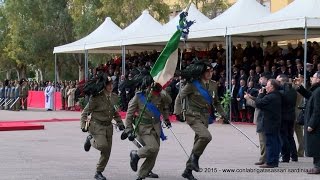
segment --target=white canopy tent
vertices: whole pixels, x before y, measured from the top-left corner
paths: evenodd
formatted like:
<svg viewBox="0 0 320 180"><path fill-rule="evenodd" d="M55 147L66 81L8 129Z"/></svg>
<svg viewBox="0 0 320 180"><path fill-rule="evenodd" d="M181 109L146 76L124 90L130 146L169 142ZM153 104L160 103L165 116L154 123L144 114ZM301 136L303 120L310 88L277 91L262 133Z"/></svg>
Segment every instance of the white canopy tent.
<svg viewBox="0 0 320 180"><path fill-rule="evenodd" d="M121 32L121 33L111 36L107 39L104 40L97 43L93 43L86 46L87 49L98 49L103 50L103 49L107 51L109 49L121 49L121 46L128 45L130 45L126 42L131 39L135 42L137 42L138 46L136 47L130 47L134 50L141 46L139 42L139 39L144 38L142 37L148 36L154 32L157 31L162 28L162 25L149 14L149 11L145 10L144 10L139 18L138 18Z"/></svg>
<svg viewBox="0 0 320 180"><path fill-rule="evenodd" d="M115 35L120 33L122 31L120 27L119 27L112 21L110 17L107 17L103 23L96 29L95 30L85 37L74 42L64 45L56 47L54 49L53 53L84 53L88 44L93 44L98 43Z"/></svg>
<svg viewBox="0 0 320 180"><path fill-rule="evenodd" d="M260 37L265 40L270 39L277 40L300 39L304 39L304 77L306 77L307 53L307 40L309 36L309 38L320 37L320 0L296 0L281 10L259 20L253 23L250 23L237 26L229 27L227 34L232 35L250 37ZM303 79L306 81L306 78Z"/></svg>
<svg viewBox="0 0 320 180"><path fill-rule="evenodd" d="M177 29L179 22L181 12L178 15L171 20L161 28L153 31L147 34L137 34L134 36L129 37L123 43L123 45L133 45L137 44L152 45L165 45L166 43L171 37ZM206 23L210 21L210 19L208 18L199 11L193 3L189 6L188 15L187 19L190 20L195 21L197 25L198 24L202 24ZM189 28L191 29L194 27L192 26Z"/></svg>
<svg viewBox="0 0 320 180"><path fill-rule="evenodd" d="M308 27L308 35L311 37L319 37L320 19L320 0L296 0L281 10L270 15L252 22L247 23L240 25L233 25L228 28L227 34L232 35L250 37L262 37L265 39L271 39L286 40L292 38L298 39L299 38L303 38L304 34L304 29Z"/></svg>
<svg viewBox="0 0 320 180"><path fill-rule="evenodd" d="M139 18L138 18L121 32L117 34L109 36L108 38L98 42L89 44L86 47L87 50L92 50L104 52L108 52L116 50L120 51L121 49L122 51L122 74L125 74L125 54L126 50L133 50L133 51L137 49L141 50L142 49L147 50L156 49L160 49L161 47L152 46L144 47L140 45L135 46L131 46L125 47L126 43L125 43L130 37L134 37L141 38L140 34L141 35L143 35L147 36L153 32L158 30L162 28L162 25L149 14L149 11L145 10L144 10Z"/></svg>
<svg viewBox="0 0 320 180"><path fill-rule="evenodd" d="M191 30L190 28L190 33L189 38L193 41L212 41L217 40L224 41L224 37L227 33L228 26L232 26L244 24L257 21L262 18L267 16L270 14L267 8L266 8L260 4L255 0L239 0L223 13L210 21L211 22L200 24L195 24Z"/></svg>

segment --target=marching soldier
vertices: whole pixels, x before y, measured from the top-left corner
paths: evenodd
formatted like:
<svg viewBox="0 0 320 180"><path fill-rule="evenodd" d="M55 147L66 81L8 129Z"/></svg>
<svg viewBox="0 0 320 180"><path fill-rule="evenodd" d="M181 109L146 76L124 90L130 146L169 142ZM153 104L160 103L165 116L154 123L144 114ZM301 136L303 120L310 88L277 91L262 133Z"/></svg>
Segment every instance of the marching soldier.
<svg viewBox="0 0 320 180"><path fill-rule="evenodd" d="M15 81L11 81L11 87L9 93L9 101L10 102L6 103L5 108L6 110L10 110L10 106L15 100L15 95L16 97L15 90L16 90L15 85Z"/></svg>
<svg viewBox="0 0 320 180"><path fill-rule="evenodd" d="M194 143L191 155L186 164L186 168L181 176L189 180L195 180L195 179L192 173L192 170L199 172L199 164L198 162L200 157L203 153L207 145L211 141L212 137L208 129L208 124L213 123L213 113L215 108L222 117L226 119L226 114L223 110L221 105L218 100L217 91L217 83L211 80L213 73L213 67L209 64L202 62L198 62L191 65L185 69L182 75L188 82L184 88L180 92L180 98L188 98L187 104L186 117L186 121L195 133Z"/></svg>
<svg viewBox="0 0 320 180"><path fill-rule="evenodd" d="M4 99L0 105L2 106L0 107L1 109L5 109L5 104L9 101L10 97L10 84L9 80L5 80L3 89L5 90L2 90L4 95Z"/></svg>
<svg viewBox="0 0 320 180"><path fill-rule="evenodd" d="M169 116L169 108L167 105L171 103L171 97L159 86L152 86L153 80L149 73L145 73L141 86L141 91L137 92L130 102L129 102L126 119L126 127L125 132L129 137L129 138L133 136L134 129L133 126L136 122L134 121L135 113L142 113L143 107L147 103L145 111L142 115L140 120L140 124L136 124L137 132L136 130L137 137L137 141L144 145L138 150L132 150L130 154L130 165L133 171L137 172L138 168L137 166L140 158L146 158L139 170L137 180L143 179L147 177L152 178L159 178L159 176L151 171L154 167L159 150L160 146L160 137L163 141L165 138L163 134L160 119L160 114L164 115L163 116L164 122L167 127L170 128L171 124L168 118ZM148 100L148 92L151 88L151 96Z"/></svg>
<svg viewBox="0 0 320 180"><path fill-rule="evenodd" d="M97 180L107 180L102 174L103 170L104 171L109 159L111 151L112 145L113 125L111 120L115 119L120 130L124 130L124 126L120 116L115 106L118 101L118 96L112 92L112 82L111 78L104 76L105 78L100 79L98 85L96 85L98 93L91 96L88 103L84 109L81 115L81 128L83 132L87 131L86 127L86 123L89 113L91 116L90 125L88 129L89 133L88 137L86 139L84 146L85 151L89 151L91 146L102 152L100 158L96 168L96 173L94 177ZM99 89L99 84L102 89Z"/></svg>
<svg viewBox="0 0 320 180"><path fill-rule="evenodd" d="M21 103L20 105L21 90L21 79L20 82L16 81L15 84L16 84L15 89L15 93L14 102L12 102L16 104L13 104L12 105L12 110L15 111L20 111Z"/></svg>
<svg viewBox="0 0 320 180"><path fill-rule="evenodd" d="M21 90L21 109L23 110L27 110L27 101L29 88L28 83L25 79L22 79L22 82L23 80L21 87L22 85Z"/></svg>
<svg viewBox="0 0 320 180"><path fill-rule="evenodd" d="M3 86L3 84L4 83L0 82L0 105L5 98L5 90Z"/></svg>

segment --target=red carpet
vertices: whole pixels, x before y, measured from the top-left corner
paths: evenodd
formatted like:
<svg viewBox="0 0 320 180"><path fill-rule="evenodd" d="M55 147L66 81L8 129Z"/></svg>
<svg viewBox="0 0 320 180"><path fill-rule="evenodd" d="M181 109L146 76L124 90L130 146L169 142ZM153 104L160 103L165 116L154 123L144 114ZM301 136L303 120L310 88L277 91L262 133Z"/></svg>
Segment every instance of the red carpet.
<svg viewBox="0 0 320 180"><path fill-rule="evenodd" d="M44 129L44 125L33 124L21 122L1 122L0 125L0 131L9 131L26 130L40 130Z"/></svg>

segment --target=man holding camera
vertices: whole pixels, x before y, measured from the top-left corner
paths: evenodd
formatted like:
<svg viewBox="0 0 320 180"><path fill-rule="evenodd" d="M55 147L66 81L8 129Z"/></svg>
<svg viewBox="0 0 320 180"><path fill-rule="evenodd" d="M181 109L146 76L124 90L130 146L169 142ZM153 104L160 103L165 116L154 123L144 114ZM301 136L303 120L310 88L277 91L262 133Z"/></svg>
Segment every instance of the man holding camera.
<svg viewBox="0 0 320 180"><path fill-rule="evenodd" d="M110 156L112 145L112 141L113 129L112 120L115 119L120 130L124 130L124 125L115 107L118 101L118 96L112 92L112 81L110 77L105 78L101 78L98 84L102 84L103 89L98 91L97 95L92 95L89 100L81 115L81 128L83 132L89 131L90 135L89 134L86 140L84 146L85 151L89 151L91 146L102 152L96 169L96 173L94 177L97 180L107 180L102 174L108 162ZM91 114L90 124L89 128L85 125L89 114Z"/></svg>
<svg viewBox="0 0 320 180"><path fill-rule="evenodd" d="M280 144L280 136L281 114L281 105L282 101L280 92L278 91L279 87L279 83L274 79L270 79L267 83L265 90L266 92L262 89L259 90L259 94L255 101L256 107L260 109L263 116L262 123L262 130L266 139L266 160L265 164L261 165L260 168L271 168L278 167L279 162Z"/></svg>

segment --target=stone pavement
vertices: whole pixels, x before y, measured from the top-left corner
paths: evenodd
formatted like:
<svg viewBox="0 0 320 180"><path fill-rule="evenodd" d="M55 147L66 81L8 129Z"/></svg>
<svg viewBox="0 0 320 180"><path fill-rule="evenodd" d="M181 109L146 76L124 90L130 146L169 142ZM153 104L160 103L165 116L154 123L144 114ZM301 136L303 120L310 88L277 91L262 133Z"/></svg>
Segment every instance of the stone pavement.
<svg viewBox="0 0 320 180"><path fill-rule="evenodd" d="M87 134L81 132L78 121L73 122L59 122L41 123L45 125L45 130L25 131L7 131L0 132L0 180L62 180L93 179L96 164L99 157L99 152L93 148L88 152L83 151L83 143ZM312 167L312 158L300 158L298 163L280 164L279 168L270 170L274 172L264 172L252 164L258 160L259 150L241 134L230 125L223 125L217 123L209 127L210 132L212 133L213 139L200 159L200 166L204 171L200 173L194 173L195 177L201 180L257 179L261 180L304 179L320 179L318 175L308 175L302 171ZM187 157L175 139L171 131L165 128L165 133L168 137L167 141L161 142L161 147L155 168L152 172L159 173L160 179L167 180L183 180L181 174L184 168ZM114 131L112 154L107 167L104 173L109 180L134 180L137 174L131 170L129 163L129 151L136 148L129 140L120 141L120 132ZM80 112L68 112L64 111L50 112L32 109L28 111L13 112L7 111L0 111L0 121L16 120L62 118L79 118ZM194 134L185 123L175 122L172 129L187 151L190 152L192 147ZM237 126L249 135L255 142L258 142L258 138L255 132L255 126L249 125L239 125ZM222 172L226 169L233 170L237 172ZM140 160L139 165L143 162Z"/></svg>

